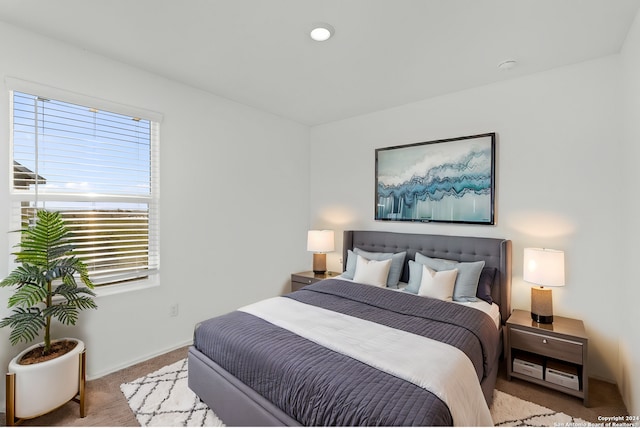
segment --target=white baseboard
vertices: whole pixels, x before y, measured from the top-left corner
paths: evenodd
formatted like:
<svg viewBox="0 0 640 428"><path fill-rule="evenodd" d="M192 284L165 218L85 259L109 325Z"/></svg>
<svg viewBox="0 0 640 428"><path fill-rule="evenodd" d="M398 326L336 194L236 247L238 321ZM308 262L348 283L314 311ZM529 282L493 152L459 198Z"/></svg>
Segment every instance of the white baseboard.
<svg viewBox="0 0 640 428"><path fill-rule="evenodd" d="M192 339L176 344L166 349L160 350L147 354L113 367L107 369L99 372L92 373L88 373L87 380L94 380L115 372L156 357L175 350L192 344Z"/></svg>

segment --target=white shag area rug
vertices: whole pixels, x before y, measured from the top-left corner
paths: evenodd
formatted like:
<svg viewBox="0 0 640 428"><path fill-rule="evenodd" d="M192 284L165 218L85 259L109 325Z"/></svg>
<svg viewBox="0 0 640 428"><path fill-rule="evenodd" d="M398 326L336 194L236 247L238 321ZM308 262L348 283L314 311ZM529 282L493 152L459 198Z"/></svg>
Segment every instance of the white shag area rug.
<svg viewBox="0 0 640 428"><path fill-rule="evenodd" d="M187 358L167 366L131 382L121 384L120 388L127 400L129 405L141 426L163 426L167 427L194 426L224 426L223 422L188 388L187 369Z"/></svg>
<svg viewBox="0 0 640 428"><path fill-rule="evenodd" d="M584 420L570 416L564 413L558 412L508 394L498 390L494 390L494 399L490 410L495 426L523 426L546 427L569 427L590 426L591 424Z"/></svg>
<svg viewBox="0 0 640 428"><path fill-rule="evenodd" d="M187 359L175 363L128 383L123 383L120 387L141 426L163 426L167 427L188 426L224 426L223 422L188 388L187 371ZM543 407L497 390L494 390L494 403L490 410L495 426L589 426L586 421Z"/></svg>

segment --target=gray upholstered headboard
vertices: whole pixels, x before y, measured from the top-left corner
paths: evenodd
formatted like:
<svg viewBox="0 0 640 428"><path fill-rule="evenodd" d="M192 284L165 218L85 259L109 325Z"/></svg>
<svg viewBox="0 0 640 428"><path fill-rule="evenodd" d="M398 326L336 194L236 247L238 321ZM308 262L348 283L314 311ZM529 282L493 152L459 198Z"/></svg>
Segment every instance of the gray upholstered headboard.
<svg viewBox="0 0 640 428"><path fill-rule="evenodd" d="M343 242L343 261L347 261L347 251L356 247L366 251L377 252L390 252L394 253L406 251L407 255L401 279L404 283L408 281L408 260L415 260L415 253L418 252L426 256L467 262L485 260L485 266L498 268L492 289L492 299L499 305L503 324L511 314L511 241L503 239L420 234L411 234L391 232L371 231L345 231Z"/></svg>

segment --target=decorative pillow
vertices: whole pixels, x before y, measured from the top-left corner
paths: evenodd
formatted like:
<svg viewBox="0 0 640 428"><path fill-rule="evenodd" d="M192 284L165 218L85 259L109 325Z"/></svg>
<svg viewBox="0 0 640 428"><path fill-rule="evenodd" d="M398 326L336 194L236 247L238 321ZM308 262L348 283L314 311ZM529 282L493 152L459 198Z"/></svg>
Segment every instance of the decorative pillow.
<svg viewBox="0 0 640 428"><path fill-rule="evenodd" d="M419 296L435 298L441 300L451 301L454 289L456 278L458 273L458 269L439 271L435 271L422 264L422 274L420 287L418 293Z"/></svg>
<svg viewBox="0 0 640 428"><path fill-rule="evenodd" d="M405 291L415 294L418 294L420 288L422 277L422 269L424 265L416 262L410 259L408 263L409 269L409 278L408 283L404 290Z"/></svg>
<svg viewBox="0 0 640 428"><path fill-rule="evenodd" d="M458 273L453 294L453 301L477 301L476 295L480 274L485 264L484 260L476 262L460 262L431 258L416 252L415 261L424 265L436 271L458 269Z"/></svg>
<svg viewBox="0 0 640 428"><path fill-rule="evenodd" d="M495 267L484 267L481 272L476 293L476 297L485 301L490 304L494 303L493 302L491 294L491 287L494 281L497 270Z"/></svg>
<svg viewBox="0 0 640 428"><path fill-rule="evenodd" d="M343 276L349 279L354 279L353 276L355 274L356 264L356 255L360 255L366 259L379 261L391 259L392 261L387 282L387 286L391 288L397 288L401 276L405 258L406 256L406 252L394 253L381 253L364 251L356 247L354 251L348 250L347 253L347 260L345 272Z"/></svg>
<svg viewBox="0 0 640 428"><path fill-rule="evenodd" d="M353 280L356 282L381 287L386 287L390 268L392 263L391 259L379 261L375 260L368 260L358 254L357 259L355 272Z"/></svg>
<svg viewBox="0 0 640 428"><path fill-rule="evenodd" d="M355 254L352 250L348 250L347 253L347 259L346 263L345 270L342 274L343 277L352 280L355 273L356 267L357 258Z"/></svg>

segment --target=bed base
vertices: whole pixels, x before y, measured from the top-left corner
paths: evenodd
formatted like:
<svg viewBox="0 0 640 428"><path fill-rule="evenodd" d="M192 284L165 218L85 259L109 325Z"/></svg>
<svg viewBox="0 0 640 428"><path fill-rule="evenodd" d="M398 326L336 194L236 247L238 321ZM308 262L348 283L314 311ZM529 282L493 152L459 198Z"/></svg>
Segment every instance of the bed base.
<svg viewBox="0 0 640 428"><path fill-rule="evenodd" d="M191 345L188 352L188 368L189 374L188 383L191 390L195 392L203 402L207 404L226 426L302 426L299 422L289 416L280 409L233 376ZM492 366L492 370L480 385L488 404L491 406L499 365L497 360Z"/></svg>

